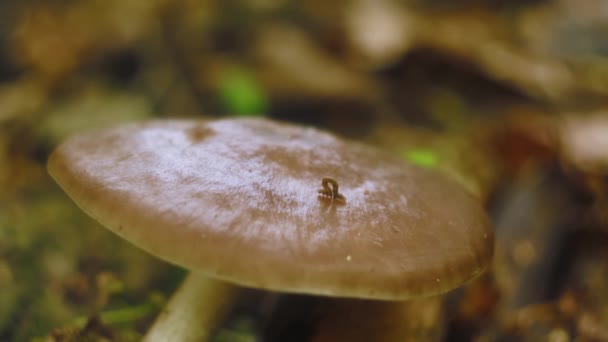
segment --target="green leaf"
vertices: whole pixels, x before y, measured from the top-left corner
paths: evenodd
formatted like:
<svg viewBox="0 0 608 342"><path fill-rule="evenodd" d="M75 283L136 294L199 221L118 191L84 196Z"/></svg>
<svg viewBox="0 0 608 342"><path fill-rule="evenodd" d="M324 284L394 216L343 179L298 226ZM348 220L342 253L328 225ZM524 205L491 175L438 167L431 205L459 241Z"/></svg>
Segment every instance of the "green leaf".
<svg viewBox="0 0 608 342"><path fill-rule="evenodd" d="M419 166L428 168L432 168L436 167L438 163L438 159L435 153L429 150L421 149L412 149L405 151L403 155L405 159L414 164Z"/></svg>
<svg viewBox="0 0 608 342"><path fill-rule="evenodd" d="M220 84L220 93L223 104L232 114L240 116L263 116L267 112L268 103L265 92L262 88L256 81L253 75L243 68L236 68L227 71L223 77Z"/></svg>

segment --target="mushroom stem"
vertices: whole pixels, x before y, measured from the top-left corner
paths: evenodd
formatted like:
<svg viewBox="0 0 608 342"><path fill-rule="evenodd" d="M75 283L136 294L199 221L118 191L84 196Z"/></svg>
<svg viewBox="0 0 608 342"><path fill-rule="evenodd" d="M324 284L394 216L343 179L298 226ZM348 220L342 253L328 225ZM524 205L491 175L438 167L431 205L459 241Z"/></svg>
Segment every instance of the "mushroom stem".
<svg viewBox="0 0 608 342"><path fill-rule="evenodd" d="M167 305L162 311L146 335L143 341L147 342L168 341L190 342L199 341L208 341L215 330L230 310L238 292L238 288L228 283L210 278L202 274L191 272L180 287L174 294Z"/></svg>

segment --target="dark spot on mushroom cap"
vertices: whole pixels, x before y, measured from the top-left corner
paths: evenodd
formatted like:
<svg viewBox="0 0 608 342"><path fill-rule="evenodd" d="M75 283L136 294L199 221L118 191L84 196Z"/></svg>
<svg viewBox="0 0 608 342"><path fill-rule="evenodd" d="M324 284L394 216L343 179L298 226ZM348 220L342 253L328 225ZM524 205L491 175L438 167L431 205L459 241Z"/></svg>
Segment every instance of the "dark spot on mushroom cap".
<svg viewBox="0 0 608 342"><path fill-rule="evenodd" d="M186 134L190 140L194 143L199 143L201 142L212 134L213 134L213 130L212 130L206 125L202 123L201 124L195 125L186 130Z"/></svg>

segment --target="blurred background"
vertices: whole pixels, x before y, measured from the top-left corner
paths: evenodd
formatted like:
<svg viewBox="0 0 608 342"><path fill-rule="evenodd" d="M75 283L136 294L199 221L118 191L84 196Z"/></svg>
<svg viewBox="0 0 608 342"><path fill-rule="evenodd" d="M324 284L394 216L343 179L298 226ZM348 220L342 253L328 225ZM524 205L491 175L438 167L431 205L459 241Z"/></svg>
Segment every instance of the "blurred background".
<svg viewBox="0 0 608 342"><path fill-rule="evenodd" d="M58 143L72 133L151 118L215 118L229 116L259 116L315 126L389 150L422 167L435 168L454 178L485 202L495 224L497 240L494 265L488 274L432 304L439 308L402 340L475 341L519 340L530 341L608 341L608 2L601 0L346 0L328 1L258 0L0 1L0 341L76 341L83 340L136 341L141 337L185 273L148 255L111 234L81 212L50 179L45 170L46 157ZM221 331L218 341L261 341L262 336L254 314L245 312ZM289 323L273 327L286 331L275 335L289 341ZM312 324L307 334L315 335Z"/></svg>

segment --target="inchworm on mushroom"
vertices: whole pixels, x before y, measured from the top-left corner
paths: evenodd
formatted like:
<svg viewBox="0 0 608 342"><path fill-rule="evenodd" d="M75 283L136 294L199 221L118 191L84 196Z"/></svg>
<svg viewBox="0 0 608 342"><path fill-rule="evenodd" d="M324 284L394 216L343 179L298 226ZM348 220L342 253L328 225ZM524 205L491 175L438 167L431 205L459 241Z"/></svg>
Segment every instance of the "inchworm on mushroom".
<svg viewBox="0 0 608 342"><path fill-rule="evenodd" d="M337 182L334 178L326 177L322 179L322 185L323 189L322 189L317 192L323 196L342 202L345 202L345 197L339 193L338 189L339 187ZM331 189L330 186L328 186L331 185Z"/></svg>

